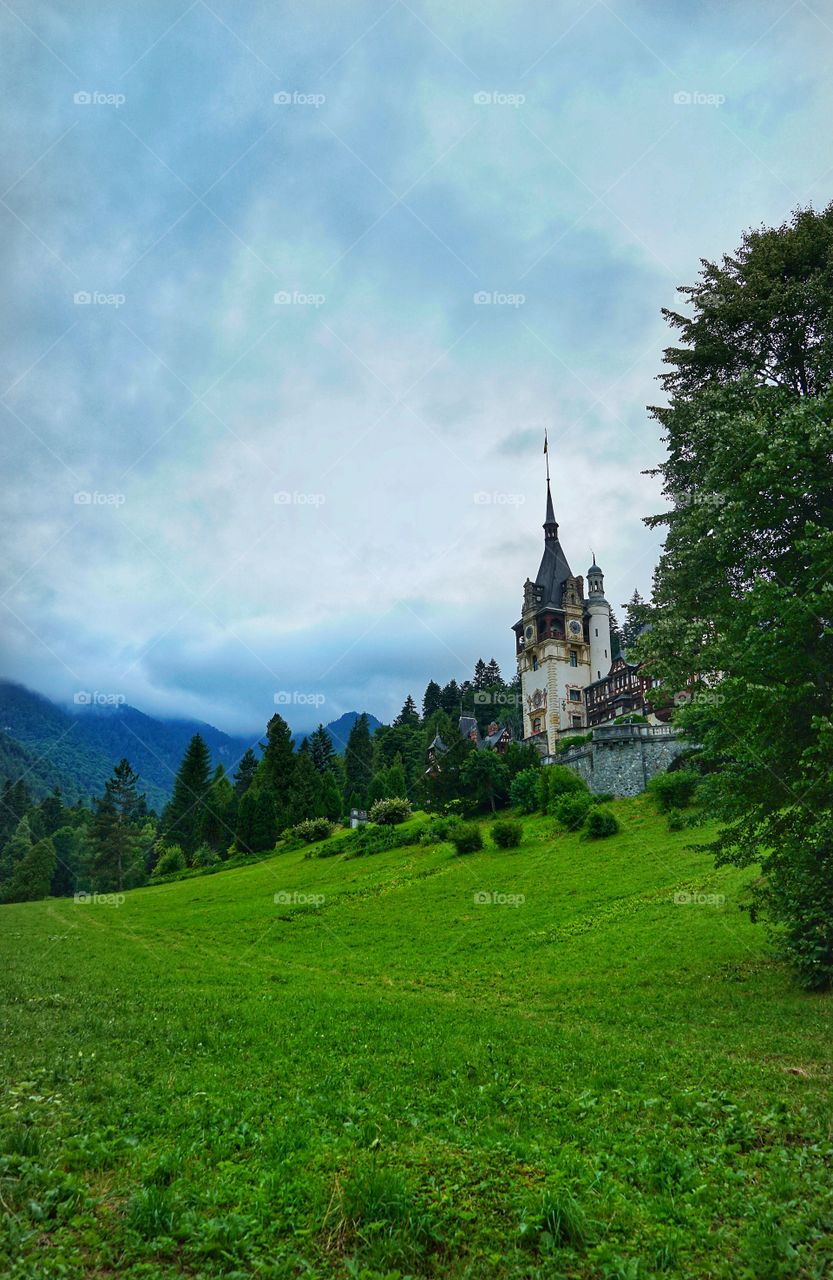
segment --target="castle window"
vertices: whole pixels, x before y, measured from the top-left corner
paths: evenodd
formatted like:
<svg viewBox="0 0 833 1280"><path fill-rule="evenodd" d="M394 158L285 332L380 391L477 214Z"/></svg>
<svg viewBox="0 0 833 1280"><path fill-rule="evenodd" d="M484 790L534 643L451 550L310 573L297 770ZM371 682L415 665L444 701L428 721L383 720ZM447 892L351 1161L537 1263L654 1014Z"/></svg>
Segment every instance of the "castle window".
<svg viewBox="0 0 833 1280"><path fill-rule="evenodd" d="M570 667L577 667L578 663L578 656L576 650L570 649Z"/></svg>
<svg viewBox="0 0 833 1280"><path fill-rule="evenodd" d="M599 633L597 627L595 630L595 637L598 638Z"/></svg>
<svg viewBox="0 0 833 1280"><path fill-rule="evenodd" d="M581 702L581 691L577 689L569 689L569 697L571 701L577 702Z"/></svg>
<svg viewBox="0 0 833 1280"><path fill-rule="evenodd" d="M534 654L532 660L532 667L533 671L537 671L539 666L537 658Z"/></svg>
<svg viewBox="0 0 833 1280"><path fill-rule="evenodd" d="M541 731L541 717L536 717L532 723L532 727L533 733L537 733Z"/></svg>
<svg viewBox="0 0 833 1280"><path fill-rule="evenodd" d="M572 723L572 728L581 728L582 724L581 717L575 715L571 717Z"/></svg>

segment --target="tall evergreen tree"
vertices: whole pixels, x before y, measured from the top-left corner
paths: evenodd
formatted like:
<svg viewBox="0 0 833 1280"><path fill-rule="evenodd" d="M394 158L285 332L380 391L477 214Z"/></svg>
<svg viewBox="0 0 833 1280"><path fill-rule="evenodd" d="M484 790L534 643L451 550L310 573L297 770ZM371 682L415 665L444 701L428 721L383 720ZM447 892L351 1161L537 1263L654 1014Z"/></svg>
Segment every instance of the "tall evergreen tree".
<svg viewBox="0 0 833 1280"><path fill-rule="evenodd" d="M462 692L456 681L453 678L449 683L444 686L441 696L441 705L443 710L454 720L458 719L461 713Z"/></svg>
<svg viewBox="0 0 833 1280"><path fill-rule="evenodd" d="M114 768L113 774L106 784L103 796L95 802L95 811L88 833L90 872L97 888L121 891L124 887L125 877L140 850L140 835L145 797L137 791L138 776L124 757Z"/></svg>
<svg viewBox="0 0 833 1280"><path fill-rule="evenodd" d="M486 687L491 687L503 685L503 680L500 667L495 658L492 657L486 667L485 671Z"/></svg>
<svg viewBox="0 0 833 1280"><path fill-rule="evenodd" d="M192 738L187 748L175 780L172 797L162 814L161 826L162 836L166 843L179 844L187 855L193 854L199 842L204 808L211 777L211 762L209 750L203 738L198 732Z"/></svg>
<svg viewBox="0 0 833 1280"><path fill-rule="evenodd" d="M418 725L419 721L419 715L416 704L411 694L409 692L399 714L394 721L394 726L407 725Z"/></svg>
<svg viewBox="0 0 833 1280"><path fill-rule="evenodd" d="M309 818L324 816L322 809L322 776L315 767L312 758L311 751L299 753L296 761L289 796L289 824L293 825Z"/></svg>
<svg viewBox="0 0 833 1280"><path fill-rule="evenodd" d="M234 838L234 791L222 764L218 764L212 777L202 810L197 834L199 843L205 842L212 849L217 852L225 850Z"/></svg>
<svg viewBox="0 0 833 1280"><path fill-rule="evenodd" d="M336 821L341 818L344 810L343 794L334 771L328 769L321 778L321 807L323 815L331 821Z"/></svg>
<svg viewBox="0 0 833 1280"><path fill-rule="evenodd" d="M267 725L266 742L253 784L257 789L268 791L273 800L278 831L289 823L289 797L296 761L291 732L288 723L276 712Z"/></svg>
<svg viewBox="0 0 833 1280"><path fill-rule="evenodd" d="M351 807L364 807L373 772L373 750L367 715L362 713L353 724L349 735L345 755L345 798Z"/></svg>
<svg viewBox="0 0 833 1280"><path fill-rule="evenodd" d="M626 612L626 619L622 628L621 639L621 645L626 655L632 650L648 618L649 609L639 591L635 589L631 598L625 606Z"/></svg>
<svg viewBox="0 0 833 1280"><path fill-rule="evenodd" d="M333 758L335 754L335 749L331 738L324 725L320 722L309 738L311 756L314 766L321 775L330 770Z"/></svg>
<svg viewBox="0 0 833 1280"><path fill-rule="evenodd" d="M442 691L440 685L432 679L426 687L423 697L422 704L422 717L423 721L427 720L437 711L441 709L442 703Z"/></svg>
<svg viewBox="0 0 833 1280"><path fill-rule="evenodd" d="M240 760L234 775L234 791L236 796L242 796L250 787L254 779L258 765L258 760L252 748L248 748Z"/></svg>
<svg viewBox="0 0 833 1280"><path fill-rule="evenodd" d="M251 787L241 798L239 803L236 842L237 846L245 852L251 853L266 852L274 847L278 832L277 816L273 796L268 789Z"/></svg>
<svg viewBox="0 0 833 1280"><path fill-rule="evenodd" d="M488 685L487 670L486 663L480 657L475 664L473 686L475 690L480 691L485 689Z"/></svg>

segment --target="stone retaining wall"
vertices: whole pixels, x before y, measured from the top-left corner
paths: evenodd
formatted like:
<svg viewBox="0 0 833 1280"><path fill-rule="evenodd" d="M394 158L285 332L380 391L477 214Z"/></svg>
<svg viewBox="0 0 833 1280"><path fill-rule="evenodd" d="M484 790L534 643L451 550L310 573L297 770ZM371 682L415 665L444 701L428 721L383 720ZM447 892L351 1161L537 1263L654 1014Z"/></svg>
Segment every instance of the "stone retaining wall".
<svg viewBox="0 0 833 1280"><path fill-rule="evenodd" d="M635 725L603 726L593 731L592 742L557 757L547 757L545 762L564 764L582 777L593 794L610 793L617 797L635 796L643 791L652 777L667 770L674 760L686 746L680 736L667 726Z"/></svg>

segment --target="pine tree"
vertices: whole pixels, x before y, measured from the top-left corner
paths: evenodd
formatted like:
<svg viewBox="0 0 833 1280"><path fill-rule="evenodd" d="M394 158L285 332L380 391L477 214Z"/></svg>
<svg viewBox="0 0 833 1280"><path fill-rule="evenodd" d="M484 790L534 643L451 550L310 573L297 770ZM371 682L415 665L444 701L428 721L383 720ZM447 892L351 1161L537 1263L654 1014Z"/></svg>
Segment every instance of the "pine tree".
<svg viewBox="0 0 833 1280"><path fill-rule="evenodd" d="M277 712L271 718L267 726L266 742L253 784L256 789L268 791L273 800L278 830L283 829L289 822L289 797L296 761L290 727Z"/></svg>
<svg viewBox="0 0 833 1280"><path fill-rule="evenodd" d="M242 796L250 787L256 773L258 765L257 757L252 749L248 748L240 760L234 775L234 791L236 796Z"/></svg>
<svg viewBox="0 0 833 1280"><path fill-rule="evenodd" d="M309 737L311 758L317 770L321 775L330 770L335 751L332 740L324 725L321 722Z"/></svg>
<svg viewBox="0 0 833 1280"><path fill-rule="evenodd" d="M344 809L343 794L334 772L329 769L323 776L321 790L321 808L324 816L331 821L336 821L340 819Z"/></svg>
<svg viewBox="0 0 833 1280"><path fill-rule="evenodd" d="M177 774L171 799L163 813L161 823L162 836L166 843L178 843L187 855L192 854L198 845L206 797L209 788L211 763L208 747L200 734L195 734L190 741Z"/></svg>
<svg viewBox="0 0 833 1280"><path fill-rule="evenodd" d="M0 807L0 848L4 847L13 834L18 824L31 807L32 803L31 796L24 780L19 779L13 783L9 778L4 785Z"/></svg>
<svg viewBox="0 0 833 1280"><path fill-rule="evenodd" d="M236 845L245 852L251 853L266 852L273 848L277 839L278 829L274 800L270 792L265 789L250 788L241 798L239 803Z"/></svg>
<svg viewBox="0 0 833 1280"><path fill-rule="evenodd" d="M58 829L51 837L56 856L56 867L52 880L50 891L51 896L68 896L74 893L77 887L84 847L84 836L83 829L66 825Z"/></svg>
<svg viewBox="0 0 833 1280"><path fill-rule="evenodd" d="M60 788L56 786L51 794L42 801L39 807L41 821L40 826L44 836L51 836L65 823L67 812L63 804Z"/></svg>
<svg viewBox="0 0 833 1280"><path fill-rule="evenodd" d="M486 667L485 673L486 687L500 686L504 683L499 665L494 657L492 657Z"/></svg>
<svg viewBox="0 0 833 1280"><path fill-rule="evenodd" d="M367 793L373 773L372 744L367 715L363 713L356 720L350 732L345 753L345 795L348 799L351 807L364 808Z"/></svg>
<svg viewBox="0 0 833 1280"><path fill-rule="evenodd" d="M442 690L438 683L431 679L426 687L423 697L422 704L422 717L423 721L428 720L434 713L440 709L442 705Z"/></svg>
<svg viewBox="0 0 833 1280"><path fill-rule="evenodd" d="M214 772L203 806L198 831L198 842L207 844L214 851L226 850L234 835L233 812L235 799L233 787L227 776L223 764L218 764Z"/></svg>
<svg viewBox="0 0 833 1280"><path fill-rule="evenodd" d="M419 722L419 715L416 704L411 694L409 693L399 714L394 721L394 726L407 725L417 725Z"/></svg>
<svg viewBox="0 0 833 1280"><path fill-rule="evenodd" d="M456 681L452 679L442 690L441 701L442 708L452 719L456 720L461 715L461 702L462 696L461 691Z"/></svg>
<svg viewBox="0 0 833 1280"><path fill-rule="evenodd" d="M10 839L6 843L0 857L0 882L7 882L11 877L17 864L24 859L31 849L33 844L31 829L28 817L24 815L19 820Z"/></svg>
<svg viewBox="0 0 833 1280"><path fill-rule="evenodd" d="M479 691L484 689L488 686L487 669L485 662L480 657L475 664L473 686L475 690Z"/></svg>
<svg viewBox="0 0 833 1280"><path fill-rule="evenodd" d="M615 659L621 655L623 647L622 640L622 632L615 614L610 610L610 617L611 658Z"/></svg>
<svg viewBox="0 0 833 1280"><path fill-rule="evenodd" d="M91 874L98 887L120 891L124 886L124 878L135 859L140 847L140 834L145 797L137 792L138 776L124 757L115 767L112 776L105 785L104 795L95 803L95 810L88 834Z"/></svg>
<svg viewBox="0 0 833 1280"><path fill-rule="evenodd" d="M322 787L321 777L312 760L310 751L299 753L295 766L294 773L289 795L289 825L294 825L306 819L324 816L321 805Z"/></svg>
<svg viewBox="0 0 833 1280"><path fill-rule="evenodd" d="M624 607L626 611L626 619L621 632L621 646L626 656L631 649L639 636L646 619L648 611L646 603L636 588L630 600Z"/></svg>
<svg viewBox="0 0 833 1280"><path fill-rule="evenodd" d="M393 798L408 797L408 791L404 766L401 754L397 753L393 764L387 772L387 797Z"/></svg>

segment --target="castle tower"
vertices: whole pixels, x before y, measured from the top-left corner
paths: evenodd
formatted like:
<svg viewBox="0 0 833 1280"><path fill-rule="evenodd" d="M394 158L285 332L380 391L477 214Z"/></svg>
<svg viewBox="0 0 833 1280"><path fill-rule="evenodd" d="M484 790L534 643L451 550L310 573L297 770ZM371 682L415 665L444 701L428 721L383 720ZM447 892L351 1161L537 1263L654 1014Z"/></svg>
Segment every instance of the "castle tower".
<svg viewBox="0 0 833 1280"><path fill-rule="evenodd" d="M587 727L583 690L593 681L607 674L610 666L610 608L604 597L603 574L594 561L588 574L589 599L585 599L583 577L573 575L560 542L548 474L543 555L536 578L525 583L522 617L514 626L523 705L524 739L536 743L545 754L554 754L559 736L580 731Z"/></svg>
<svg viewBox="0 0 833 1280"><path fill-rule="evenodd" d="M602 571L596 563L594 555L592 564L587 573L588 595L587 609L589 617L588 626L590 645L591 681L603 678L608 674L611 664L610 607L604 596L604 584Z"/></svg>

